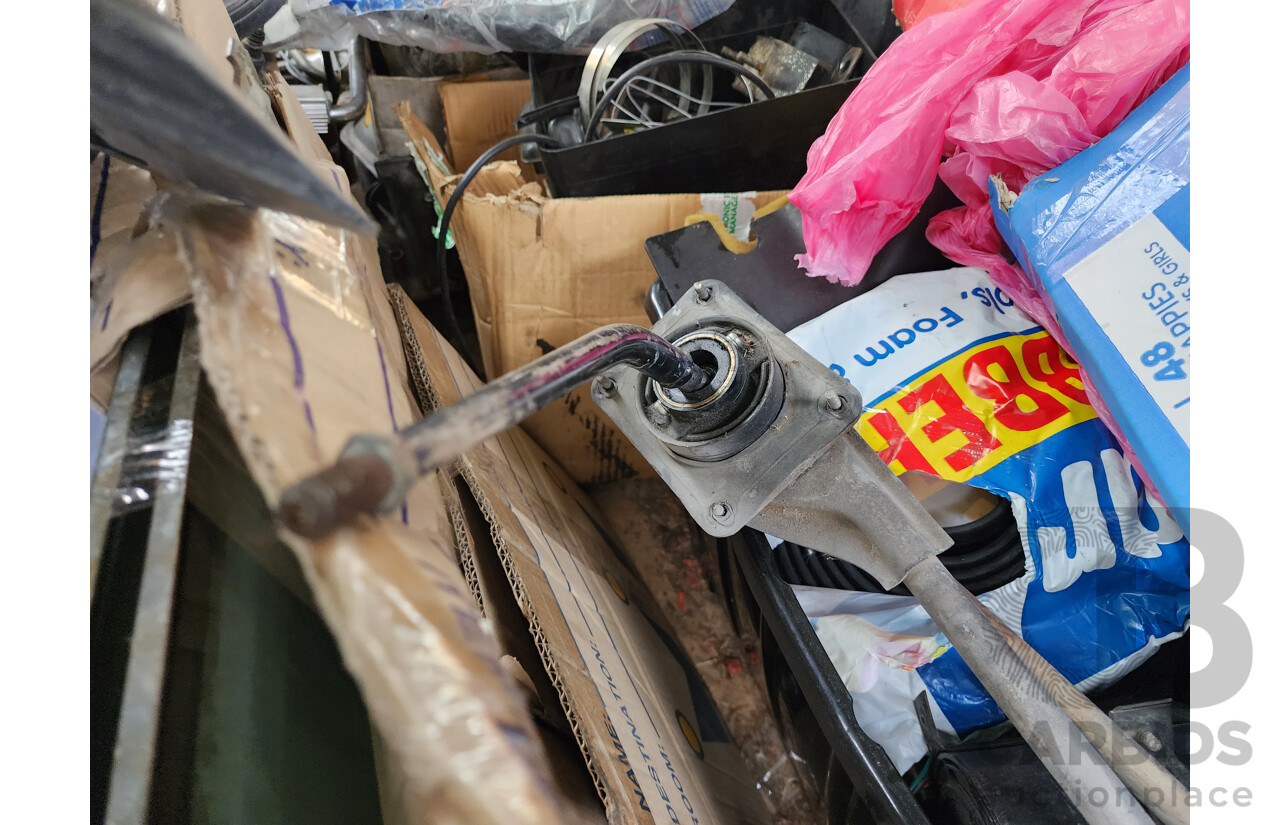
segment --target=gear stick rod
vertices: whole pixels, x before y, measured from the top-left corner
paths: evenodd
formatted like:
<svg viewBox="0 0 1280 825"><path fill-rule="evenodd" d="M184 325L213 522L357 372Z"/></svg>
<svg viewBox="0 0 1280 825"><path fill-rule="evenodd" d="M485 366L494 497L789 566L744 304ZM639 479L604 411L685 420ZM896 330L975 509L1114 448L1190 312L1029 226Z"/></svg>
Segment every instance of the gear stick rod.
<svg viewBox="0 0 1280 825"><path fill-rule="evenodd" d="M349 441L335 464L286 489L279 504L279 517L290 530L309 538L318 538L355 519L360 513L389 512L400 506L409 488L417 479L463 454L470 448L518 424L538 410L609 369L624 364L665 387L691 392L704 388L711 378L688 354L647 329L629 324L614 324L596 330L488 384L456 404L437 410L395 435L358 434Z"/></svg>

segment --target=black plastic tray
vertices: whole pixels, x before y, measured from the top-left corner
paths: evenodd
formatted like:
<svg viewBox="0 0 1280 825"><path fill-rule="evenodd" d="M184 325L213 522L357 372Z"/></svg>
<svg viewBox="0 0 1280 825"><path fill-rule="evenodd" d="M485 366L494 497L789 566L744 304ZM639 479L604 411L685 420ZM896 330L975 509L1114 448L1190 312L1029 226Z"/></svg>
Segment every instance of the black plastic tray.
<svg viewBox="0 0 1280 825"><path fill-rule="evenodd" d="M805 172L808 148L823 132L858 81L854 79L683 121L561 149L541 149L539 153L550 191L554 197L586 197L616 195L758 191L793 188ZM805 20L863 50L856 74L864 74L879 53L900 33L893 19L890 0L738 0L729 10L694 30L713 54L723 46L744 51L761 35L787 38L798 23ZM529 55L533 106L539 106L574 95L582 70L582 59L547 55Z"/></svg>

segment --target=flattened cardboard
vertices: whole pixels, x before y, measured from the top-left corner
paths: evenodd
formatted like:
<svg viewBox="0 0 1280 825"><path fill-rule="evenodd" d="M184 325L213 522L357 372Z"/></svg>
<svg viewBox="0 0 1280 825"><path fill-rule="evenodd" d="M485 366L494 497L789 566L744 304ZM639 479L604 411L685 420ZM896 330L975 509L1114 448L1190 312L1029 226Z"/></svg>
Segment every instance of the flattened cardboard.
<svg viewBox="0 0 1280 825"><path fill-rule="evenodd" d="M130 331L191 300L188 277L178 259L176 232L149 212L158 189L149 172L102 153L91 161L91 280L93 300L90 339L90 393L92 402L105 408L115 382L121 348ZM327 169L333 165L328 151L308 121L294 92L281 89L288 86L277 70L262 73L263 89L241 80L240 92L257 104L273 106L305 160ZM207 5L206 0L187 0L171 9L206 56L215 33L230 29L230 20L221 4ZM220 77L233 86L237 78L225 58L218 67Z"/></svg>
<svg viewBox="0 0 1280 825"><path fill-rule="evenodd" d="M387 820L421 823L471 822L507 825L559 822L559 802L523 694L501 664L501 653L457 566L454 533L439 484L429 481L415 486L402 510L313 542L285 534L348 667L358 683L392 765L379 773L403 782L399 808ZM420 413L408 390L404 355L380 274L373 240L289 215L225 204L175 204L172 218L182 229L182 255L192 280L203 365L233 437L268 505L274 506L287 485L331 462L353 432L395 430L412 422ZM342 170L329 164L337 190L348 191Z"/></svg>
<svg viewBox="0 0 1280 825"><path fill-rule="evenodd" d="M147 215L148 205L157 192L149 172L102 153L91 161L90 268L92 305L90 327L90 400L103 409L108 403L117 374L121 349L129 331L190 300L188 277L177 259L176 232L161 225L151 225Z"/></svg>
<svg viewBox="0 0 1280 825"><path fill-rule="evenodd" d="M460 470L492 529L493 541L517 602L528 621L547 672L555 686L612 823L760 823L771 821L763 795L747 781L747 772L697 672L661 622L646 591L627 566L599 511L559 466L518 427L470 451L461 459ZM428 387L439 402L450 405L482 384L420 313L408 307L409 328L401 331L415 384Z"/></svg>
<svg viewBox="0 0 1280 825"><path fill-rule="evenodd" d="M643 247L646 238L684 226L688 217L705 211L699 194L554 199L543 196L541 187L522 178L515 162L505 161L486 166L467 189L450 223L469 285L486 375L499 376L605 324L622 322L650 326L644 310L645 297L656 276ZM579 483L594 483L655 474L648 464L591 401L588 388L581 388L526 420L524 428ZM397 108L439 202L444 203L457 181L435 138L405 104ZM763 192L751 199L758 207L776 200L783 192ZM491 83L474 83L471 90L480 96L475 109L483 112L482 94Z"/></svg>

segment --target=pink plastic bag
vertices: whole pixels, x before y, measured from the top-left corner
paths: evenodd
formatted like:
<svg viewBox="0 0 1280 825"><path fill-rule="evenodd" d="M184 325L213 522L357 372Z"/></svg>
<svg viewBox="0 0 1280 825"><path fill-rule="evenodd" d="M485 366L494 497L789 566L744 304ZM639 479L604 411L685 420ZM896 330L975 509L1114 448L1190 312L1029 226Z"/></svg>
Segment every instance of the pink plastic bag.
<svg viewBox="0 0 1280 825"><path fill-rule="evenodd" d="M963 8L931 16L899 37L870 70L808 154L808 171L790 196L803 215L807 253L797 258L809 274L849 285L860 282L876 252L915 216L939 173L971 211L986 209L986 218L967 212L940 214L930 225L929 240L959 263L987 266L1000 286L1034 304L1030 290L1012 284L1022 272L1004 260L986 201L987 176L999 172L1013 191L1109 132L1128 112L1186 62L1189 52L1189 0L976 0ZM1035 315L1037 308L1019 303Z"/></svg>

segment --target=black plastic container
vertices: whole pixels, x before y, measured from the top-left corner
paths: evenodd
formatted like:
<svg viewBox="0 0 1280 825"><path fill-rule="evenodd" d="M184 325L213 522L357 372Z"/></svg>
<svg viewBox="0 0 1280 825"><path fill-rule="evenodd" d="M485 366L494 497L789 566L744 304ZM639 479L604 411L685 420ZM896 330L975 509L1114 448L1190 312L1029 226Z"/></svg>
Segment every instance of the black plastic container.
<svg viewBox="0 0 1280 825"><path fill-rule="evenodd" d="M808 148L823 132L858 81L854 79L653 128L559 149L540 149L540 162L553 197L564 197L790 189L804 176ZM739 0L728 11L694 30L709 51L716 53L724 46L745 52L760 35L787 39L800 22L806 21L864 51L854 75L860 77L899 32L888 0L768 2L764 0ZM533 107L574 96L582 73L582 59L548 55L529 55ZM717 72L717 84L724 84L718 99L731 99L729 73Z"/></svg>

